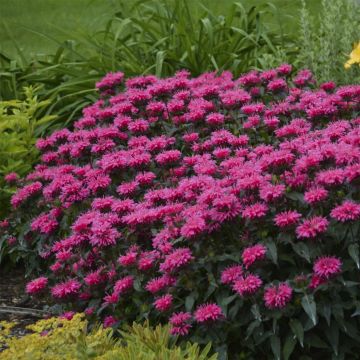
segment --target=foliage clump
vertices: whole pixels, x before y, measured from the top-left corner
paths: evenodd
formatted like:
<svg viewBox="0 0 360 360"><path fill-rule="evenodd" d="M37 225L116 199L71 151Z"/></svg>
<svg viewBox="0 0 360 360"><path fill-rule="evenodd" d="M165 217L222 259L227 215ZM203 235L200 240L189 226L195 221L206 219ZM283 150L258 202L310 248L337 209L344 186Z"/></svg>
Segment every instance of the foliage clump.
<svg viewBox="0 0 360 360"><path fill-rule="evenodd" d="M0 101L0 201L1 205L0 212L0 218L3 218L6 213L9 209L8 205L10 197L13 193L20 176L23 176L29 172L38 158L39 153L35 146L36 141L49 122L53 120L57 116L43 115L39 114L43 108L49 106L50 101L46 100L42 101L38 99L39 87L34 87L30 86L23 89L24 95L24 100L18 100Z"/></svg>
<svg viewBox="0 0 360 360"><path fill-rule="evenodd" d="M358 350L358 287L360 196L359 190L360 170L360 85L337 87L330 81L318 87L311 72L304 69L292 78L290 65L284 64L277 68L262 72L253 71L234 79L231 73L206 73L192 79L186 70L164 80L150 75L125 79L122 73L110 74L97 84L102 99L83 110L83 116L74 125L74 130L63 129L36 143L43 159L12 198L14 211L7 234L21 222L27 240L27 248L45 268L43 276L28 283L27 292L35 296L47 294L64 309L84 311L88 316L112 326L147 319L155 323L170 321L172 334L186 336L199 343L213 342L217 350L234 354L241 348L262 355L288 358L293 351L306 355L318 350L318 355L350 354Z"/></svg>
<svg viewBox="0 0 360 360"><path fill-rule="evenodd" d="M217 355L208 356L210 349L210 344L202 351L197 344L188 343L181 347L176 346L174 340L170 336L168 327L159 325L154 329L150 327L148 323L141 325L135 323L125 331L121 331L121 338L115 341L112 329L99 326L88 328L88 323L84 318L84 314L79 313L67 318L52 318L40 321L26 327L31 333L18 337L11 336L10 328L16 325L4 322L0 323L0 342L6 349L1 353L1 359L8 360L18 359L55 360L93 359L102 360L131 360L135 359L144 360L217 360Z"/></svg>

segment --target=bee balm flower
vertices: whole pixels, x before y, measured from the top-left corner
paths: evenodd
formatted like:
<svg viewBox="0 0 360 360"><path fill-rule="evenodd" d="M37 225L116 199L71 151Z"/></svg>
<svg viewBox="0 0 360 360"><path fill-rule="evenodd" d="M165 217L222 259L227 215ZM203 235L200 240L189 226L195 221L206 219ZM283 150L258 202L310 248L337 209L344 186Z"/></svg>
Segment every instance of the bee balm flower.
<svg viewBox="0 0 360 360"><path fill-rule="evenodd" d="M194 317L195 315L195 320L199 323L205 323L215 321L223 318L224 316L221 309L218 305L211 303L207 304L204 304L199 306L195 312Z"/></svg>
<svg viewBox="0 0 360 360"><path fill-rule="evenodd" d="M289 301L291 300L292 294L292 289L288 284L284 283L283 283L276 286L271 286L266 289L264 295L265 306L269 308L270 309L280 308L284 308Z"/></svg>

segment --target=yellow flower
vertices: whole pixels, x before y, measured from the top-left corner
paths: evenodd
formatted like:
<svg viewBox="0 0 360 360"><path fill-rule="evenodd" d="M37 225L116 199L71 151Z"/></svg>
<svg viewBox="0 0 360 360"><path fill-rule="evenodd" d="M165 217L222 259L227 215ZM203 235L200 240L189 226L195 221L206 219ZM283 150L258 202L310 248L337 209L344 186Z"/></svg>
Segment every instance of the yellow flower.
<svg viewBox="0 0 360 360"><path fill-rule="evenodd" d="M350 58L344 65L345 69L349 69L353 64L358 63L360 67L360 41L358 44L353 50L350 54Z"/></svg>

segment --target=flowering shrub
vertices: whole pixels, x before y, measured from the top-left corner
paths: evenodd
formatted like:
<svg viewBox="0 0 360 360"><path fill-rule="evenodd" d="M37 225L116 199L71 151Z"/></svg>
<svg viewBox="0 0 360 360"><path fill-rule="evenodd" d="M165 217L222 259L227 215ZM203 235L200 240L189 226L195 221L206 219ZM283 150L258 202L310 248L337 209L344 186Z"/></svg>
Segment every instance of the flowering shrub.
<svg viewBox="0 0 360 360"><path fill-rule="evenodd" d="M83 310L89 317L102 318L107 326L148 318L155 322L170 321L171 333L189 337L200 343L213 342L221 355L238 353L239 347L263 357L288 359L292 352L327 358L331 353L344 355L358 352L359 278L360 158L360 85L337 87L332 83L324 83L317 89L311 71L302 70L290 81L291 66L285 65L260 73L253 71L234 80L228 71L221 74L208 73L191 79L186 71L181 71L171 78L164 79L148 76L124 80L123 73L110 74L98 84L102 99L84 110L73 131L65 129L37 142L37 147L42 153L42 162L23 181L23 186L12 198L14 213L5 236L12 236L11 226L23 219L27 221L26 246L37 253L48 269L42 277L29 283L26 289L31 296L46 292L64 308Z"/></svg>

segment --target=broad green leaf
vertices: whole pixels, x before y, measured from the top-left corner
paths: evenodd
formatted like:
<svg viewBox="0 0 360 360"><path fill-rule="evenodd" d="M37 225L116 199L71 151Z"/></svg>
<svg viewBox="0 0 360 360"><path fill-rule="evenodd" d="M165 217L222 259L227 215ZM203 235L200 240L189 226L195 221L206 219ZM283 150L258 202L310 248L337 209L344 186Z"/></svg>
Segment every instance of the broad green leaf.
<svg viewBox="0 0 360 360"><path fill-rule="evenodd" d="M314 299L313 295L308 295L306 294L302 297L301 302L302 306L304 310L307 314L315 326L317 323L317 318L316 303Z"/></svg>
<svg viewBox="0 0 360 360"><path fill-rule="evenodd" d="M270 343L272 351L274 355L274 359L279 360L281 359L281 343L279 337L275 335L272 335L270 339Z"/></svg>
<svg viewBox="0 0 360 360"><path fill-rule="evenodd" d="M304 330L302 325L300 321L294 318L289 321L290 328L295 335L299 342L302 347L305 345L303 343L304 339Z"/></svg>
<svg viewBox="0 0 360 360"><path fill-rule="evenodd" d="M283 353L284 360L288 360L293 352L295 348L296 344L296 339L292 336L288 336L285 341L285 342L282 353Z"/></svg>
<svg viewBox="0 0 360 360"><path fill-rule="evenodd" d="M311 262L311 258L309 249L307 245L303 242L300 242L293 244L293 250L300 256L310 263Z"/></svg>
<svg viewBox="0 0 360 360"><path fill-rule="evenodd" d="M265 244L268 249L268 253L271 260L276 264L278 264L278 260L277 249L276 244L272 241L267 241Z"/></svg>
<svg viewBox="0 0 360 360"><path fill-rule="evenodd" d="M185 302L185 307L187 311L191 311L193 308L195 301L195 293L192 293L186 297Z"/></svg>
<svg viewBox="0 0 360 360"><path fill-rule="evenodd" d="M338 355L339 334L339 330L338 326L336 322L333 322L331 326L331 327L326 328L325 333L326 337L327 337L332 348L336 356L337 355Z"/></svg>
<svg viewBox="0 0 360 360"><path fill-rule="evenodd" d="M349 254L356 264L357 268L360 269L360 265L359 250L359 244L355 243L357 244L350 244L348 247L348 252Z"/></svg>

